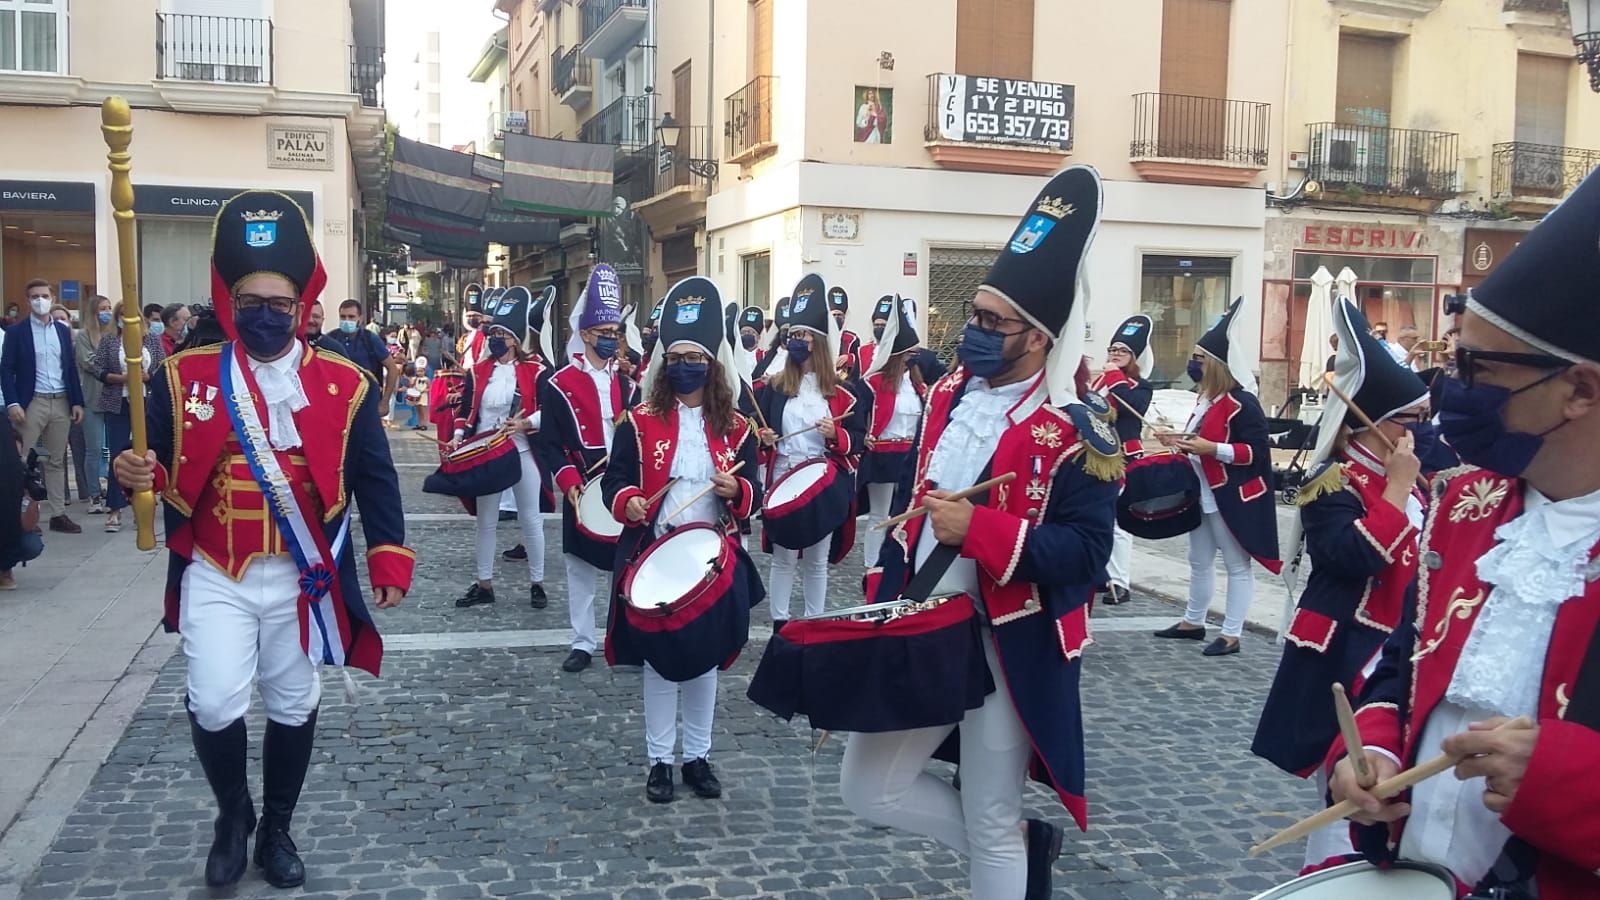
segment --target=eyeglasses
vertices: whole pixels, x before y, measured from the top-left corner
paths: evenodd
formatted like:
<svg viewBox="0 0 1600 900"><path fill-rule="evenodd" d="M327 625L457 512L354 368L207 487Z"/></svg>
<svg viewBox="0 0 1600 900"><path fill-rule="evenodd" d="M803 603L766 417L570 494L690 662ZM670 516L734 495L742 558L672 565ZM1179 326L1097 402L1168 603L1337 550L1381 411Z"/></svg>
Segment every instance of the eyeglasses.
<svg viewBox="0 0 1600 900"><path fill-rule="evenodd" d="M1031 327L1027 321L1019 318L1002 316L993 312L977 308L974 302L969 300L966 304L967 322L975 324L983 330L998 332L1008 337L1023 333ZM1009 322L1023 326L1019 330L1008 332L1000 332L1000 326Z"/></svg>
<svg viewBox="0 0 1600 900"><path fill-rule="evenodd" d="M684 353L667 353L664 357L666 364L670 365L680 363L695 365L705 364L709 362L709 357L702 353L698 352L688 352Z"/></svg>
<svg viewBox="0 0 1600 900"><path fill-rule="evenodd" d="M1108 356L1132 356L1131 352L1126 348L1119 346L1114 346L1107 349Z"/></svg>
<svg viewBox="0 0 1600 900"><path fill-rule="evenodd" d="M234 297L234 304L236 311L246 311L265 307L277 313L291 313L298 302L298 298L281 296L265 296L250 294L239 294Z"/></svg>
<svg viewBox="0 0 1600 900"><path fill-rule="evenodd" d="M1458 344L1454 352L1454 361L1458 379L1467 387L1472 387L1480 370L1480 363L1488 362L1542 370L1551 374L1570 368L1574 365L1572 361L1548 354L1493 351L1466 347Z"/></svg>
<svg viewBox="0 0 1600 900"><path fill-rule="evenodd" d="M621 335L619 331L615 330L596 330L591 332L595 337L600 338L620 339Z"/></svg>

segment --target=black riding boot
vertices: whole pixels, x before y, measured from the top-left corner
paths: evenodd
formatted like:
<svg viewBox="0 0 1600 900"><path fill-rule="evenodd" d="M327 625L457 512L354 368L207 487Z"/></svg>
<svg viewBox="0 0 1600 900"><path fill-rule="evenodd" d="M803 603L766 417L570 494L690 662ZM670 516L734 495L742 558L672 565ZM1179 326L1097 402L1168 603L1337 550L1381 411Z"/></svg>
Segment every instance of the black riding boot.
<svg viewBox="0 0 1600 900"><path fill-rule="evenodd" d="M250 834L257 824L247 780L247 735L244 719L237 719L218 732L206 731L190 711L191 733L196 753L218 805L218 815L214 824L214 841L208 854L205 871L206 884L214 888L230 886L240 880L247 866Z"/></svg>
<svg viewBox="0 0 1600 900"><path fill-rule="evenodd" d="M254 860L268 883L279 888L300 886L305 881L305 871L289 832L292 816L302 788L311 757L317 714L314 710L305 724L295 727L268 720L263 745L263 797L261 826L257 837Z"/></svg>

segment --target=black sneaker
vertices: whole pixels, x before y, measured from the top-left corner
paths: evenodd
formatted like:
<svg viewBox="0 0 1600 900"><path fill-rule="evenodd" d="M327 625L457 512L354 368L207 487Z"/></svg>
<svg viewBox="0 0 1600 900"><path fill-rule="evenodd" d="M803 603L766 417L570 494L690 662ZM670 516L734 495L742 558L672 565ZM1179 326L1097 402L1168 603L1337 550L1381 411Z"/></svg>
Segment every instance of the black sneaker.
<svg viewBox="0 0 1600 900"><path fill-rule="evenodd" d="M684 783L692 789L697 796L707 799L721 798L722 788L709 763L704 757L683 764L682 771Z"/></svg>
<svg viewBox="0 0 1600 900"><path fill-rule="evenodd" d="M653 803L668 803L674 799L674 785L672 767L665 763L657 762L650 768L647 780L646 791L647 799ZM583 651L572 651L577 654Z"/></svg>
<svg viewBox="0 0 1600 900"><path fill-rule="evenodd" d="M562 665L563 670L570 673L580 672L589 667L593 656L589 653L578 649L573 649Z"/></svg>
<svg viewBox="0 0 1600 900"><path fill-rule="evenodd" d="M1207 631L1203 626L1193 627L1183 627L1181 623L1152 633L1157 638L1175 639L1204 640Z"/></svg>
<svg viewBox="0 0 1600 900"><path fill-rule="evenodd" d="M498 514L498 521L504 522L516 520L518 515L516 512L507 510L500 510Z"/></svg>
<svg viewBox="0 0 1600 900"><path fill-rule="evenodd" d="M1053 866L1060 854L1062 842L1062 834L1059 828L1041 820L1031 819L1026 821L1027 835L1027 876L1025 900L1048 900L1052 893Z"/></svg>
<svg viewBox="0 0 1600 900"><path fill-rule="evenodd" d="M455 601L455 606L459 608L466 608L477 605L494 603L496 599L492 589L484 589L478 583L473 583L464 595Z"/></svg>
<svg viewBox="0 0 1600 900"><path fill-rule="evenodd" d="M502 559L509 561L517 561L526 560L528 555L525 545L519 543L512 548L502 553Z"/></svg>
<svg viewBox="0 0 1600 900"><path fill-rule="evenodd" d="M535 609L543 609L548 607L549 601L547 596L541 584L532 584L530 587L530 606Z"/></svg>

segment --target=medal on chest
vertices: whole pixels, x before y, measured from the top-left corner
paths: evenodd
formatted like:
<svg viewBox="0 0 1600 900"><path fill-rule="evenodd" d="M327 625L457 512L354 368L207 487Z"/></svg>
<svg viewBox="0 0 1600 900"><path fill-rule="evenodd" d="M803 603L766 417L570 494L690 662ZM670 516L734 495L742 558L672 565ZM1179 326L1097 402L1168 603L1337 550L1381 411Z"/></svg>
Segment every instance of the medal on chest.
<svg viewBox="0 0 1600 900"><path fill-rule="evenodd" d="M1037 503L1043 501L1046 494L1046 488L1042 480L1042 457L1034 454L1031 458L1031 466L1030 479L1024 490L1027 498L1031 501Z"/></svg>
<svg viewBox="0 0 1600 900"><path fill-rule="evenodd" d="M184 407L186 412L201 422L208 422L215 414L214 400L218 390L215 386L203 385L197 381L191 383ZM204 389L204 398L200 395Z"/></svg>

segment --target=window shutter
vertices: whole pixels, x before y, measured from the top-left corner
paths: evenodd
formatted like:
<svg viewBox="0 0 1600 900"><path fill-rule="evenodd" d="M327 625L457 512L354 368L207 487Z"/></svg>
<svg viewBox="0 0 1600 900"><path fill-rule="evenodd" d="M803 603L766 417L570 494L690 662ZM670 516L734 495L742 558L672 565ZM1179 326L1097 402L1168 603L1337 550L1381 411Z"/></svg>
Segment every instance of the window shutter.
<svg viewBox="0 0 1600 900"><path fill-rule="evenodd" d="M1219 98L1227 97L1231 0L1164 0L1161 45L1160 93Z"/></svg>
<svg viewBox="0 0 1600 900"><path fill-rule="evenodd" d="M1340 34L1336 89L1336 121L1341 124L1389 127L1396 41L1347 33Z"/></svg>
<svg viewBox="0 0 1600 900"><path fill-rule="evenodd" d="M1034 0L957 0L956 71L961 74L1031 80L1033 67Z"/></svg>
<svg viewBox="0 0 1600 900"><path fill-rule="evenodd" d="M773 35L772 0L751 0L749 8L750 33L750 65L748 74L751 79L772 74L772 47Z"/></svg>
<svg viewBox="0 0 1600 900"><path fill-rule="evenodd" d="M1571 60L1523 53L1518 55L1515 108L1515 126L1514 137L1515 141L1554 146L1564 146L1569 74L1573 68Z"/></svg>

